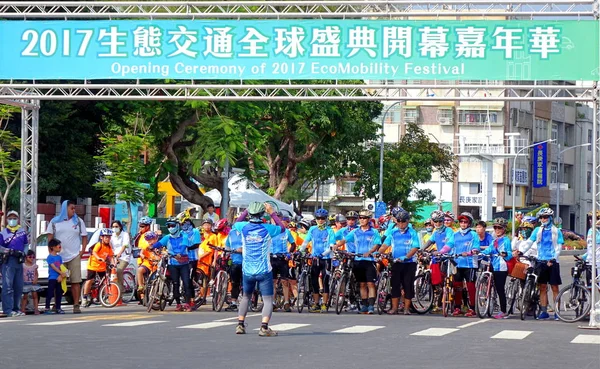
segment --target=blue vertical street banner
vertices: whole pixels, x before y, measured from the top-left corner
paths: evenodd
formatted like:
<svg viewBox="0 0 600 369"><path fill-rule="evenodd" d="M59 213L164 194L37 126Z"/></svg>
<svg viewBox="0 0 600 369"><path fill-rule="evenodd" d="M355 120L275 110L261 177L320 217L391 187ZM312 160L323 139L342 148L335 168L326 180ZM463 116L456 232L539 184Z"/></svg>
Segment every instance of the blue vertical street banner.
<svg viewBox="0 0 600 369"><path fill-rule="evenodd" d="M387 208L386 203L382 201L377 201L375 205L375 218L379 218L381 216L386 214Z"/></svg>
<svg viewBox="0 0 600 369"><path fill-rule="evenodd" d="M547 142L535 144L533 151L533 187L536 188L547 187Z"/></svg>

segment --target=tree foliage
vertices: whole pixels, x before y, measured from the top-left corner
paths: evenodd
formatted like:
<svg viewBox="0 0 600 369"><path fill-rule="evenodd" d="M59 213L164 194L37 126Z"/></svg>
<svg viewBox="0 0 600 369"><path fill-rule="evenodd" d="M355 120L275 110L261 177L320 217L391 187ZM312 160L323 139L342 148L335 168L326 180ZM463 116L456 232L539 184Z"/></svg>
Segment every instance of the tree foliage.
<svg viewBox="0 0 600 369"><path fill-rule="evenodd" d="M21 162L20 157L21 143L21 139L8 129L7 125L9 120L13 113L17 112L18 108L7 105L0 105L0 175L4 183L0 187L0 199L2 211L5 215L7 213L9 196L11 190L20 178L20 172ZM2 223L4 226L4 216Z"/></svg>
<svg viewBox="0 0 600 369"><path fill-rule="evenodd" d="M406 131L400 142L392 144L385 144L384 149L383 191L384 201L389 205L394 206L399 203L408 210L413 212L423 203L433 201L434 197L429 190L418 190L414 187L420 183L424 183L430 180L433 171L440 171L445 180L451 181L457 170L452 152L447 148L431 142L428 137L421 128L414 124L408 124ZM380 146L376 144L372 144L356 158L358 179L354 189L357 194L361 194L366 198L378 198L379 188L379 174ZM412 202L408 200L412 194L417 200Z"/></svg>

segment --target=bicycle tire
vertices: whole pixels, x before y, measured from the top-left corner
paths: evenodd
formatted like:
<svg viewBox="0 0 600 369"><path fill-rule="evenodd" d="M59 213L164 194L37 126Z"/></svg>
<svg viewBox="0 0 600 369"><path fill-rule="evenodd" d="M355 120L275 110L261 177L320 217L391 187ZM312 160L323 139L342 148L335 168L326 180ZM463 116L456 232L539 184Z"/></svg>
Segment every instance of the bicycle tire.
<svg viewBox="0 0 600 369"><path fill-rule="evenodd" d="M414 283L415 296L412 300L411 306L415 309L416 313L421 315L429 312L433 306L434 298L433 287L430 282L429 273L417 276Z"/></svg>
<svg viewBox="0 0 600 369"><path fill-rule="evenodd" d="M377 302L377 310L379 315L383 315L381 314L386 313L391 309L387 309L388 302L391 302L391 296L388 295L387 290L388 285L389 281L389 275L381 277L378 283L377 288L376 296Z"/></svg>
<svg viewBox="0 0 600 369"><path fill-rule="evenodd" d="M334 292L337 288L337 286L339 282L339 277L337 276L332 276L329 290L330 292L328 297L327 306L327 311L334 304L334 300L337 304L337 300L334 297Z"/></svg>
<svg viewBox="0 0 600 369"><path fill-rule="evenodd" d="M304 308L305 298L305 294L307 293L305 283L304 275L302 274L301 273L297 283L297 293L296 308L298 312L299 313L303 313L302 312Z"/></svg>
<svg viewBox="0 0 600 369"><path fill-rule="evenodd" d="M226 272L222 271L223 272L219 272L218 279L218 287L216 303L216 311L219 312L221 311L225 302L227 294L228 282L228 276Z"/></svg>
<svg viewBox="0 0 600 369"><path fill-rule="evenodd" d="M489 275L482 275L478 282L476 286L475 299L475 310L478 317L482 319L488 314L489 310L490 302L490 298L488 288L489 279L490 279Z"/></svg>
<svg viewBox="0 0 600 369"><path fill-rule="evenodd" d="M342 311L344 307L346 297L345 294L345 290L347 282L347 276L343 274L339 281L337 291L335 291L336 307L335 311L338 316Z"/></svg>
<svg viewBox="0 0 600 369"><path fill-rule="evenodd" d="M111 308L117 305L121 296L121 290L119 285L115 282L109 282L108 284L104 283L100 287L98 295L99 300L102 306L106 308ZM117 292L117 296L113 296L113 288L115 288ZM113 302L109 302L112 297L114 300Z"/></svg>
<svg viewBox="0 0 600 369"><path fill-rule="evenodd" d="M446 317L449 315L452 308L451 303L452 287L450 286L445 286L443 287L442 300L442 312L444 317Z"/></svg>
<svg viewBox="0 0 600 369"><path fill-rule="evenodd" d="M525 320L525 318L529 309L530 304L532 295L533 295L533 288L535 288L534 283L531 279L527 279L525 283L525 286L523 290L521 301L520 314L520 318L521 320ZM535 316L535 311L534 313L534 318Z"/></svg>
<svg viewBox="0 0 600 369"><path fill-rule="evenodd" d="M562 288L559 292L555 301L555 312L558 318L563 322L572 323L582 319L591 311L591 297L587 288L580 284L572 284ZM566 314L567 308L575 308L575 316L572 318ZM568 298L564 295L569 295Z"/></svg>
<svg viewBox="0 0 600 369"><path fill-rule="evenodd" d="M154 280L147 282L147 289L145 298L146 300L146 307L148 312L151 312L153 310L157 310L157 305L155 309L155 305L156 297L157 286L157 282L154 278Z"/></svg>
<svg viewBox="0 0 600 369"><path fill-rule="evenodd" d="M122 297L122 301L126 303L133 301L136 293L137 288L137 284L135 278L131 272L125 271L123 274L123 282Z"/></svg>
<svg viewBox="0 0 600 369"><path fill-rule="evenodd" d="M507 314L514 314L514 310L517 306L516 302L518 297L518 293L520 282L519 280L515 278L509 277L510 279L506 285L505 289L505 293L507 302Z"/></svg>

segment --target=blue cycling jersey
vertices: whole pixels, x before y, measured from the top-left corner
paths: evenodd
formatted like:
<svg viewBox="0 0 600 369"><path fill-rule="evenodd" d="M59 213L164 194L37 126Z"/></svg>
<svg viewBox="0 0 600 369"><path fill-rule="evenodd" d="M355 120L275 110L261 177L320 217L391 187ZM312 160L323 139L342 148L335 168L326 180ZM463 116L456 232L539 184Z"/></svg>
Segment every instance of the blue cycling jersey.
<svg viewBox="0 0 600 369"><path fill-rule="evenodd" d="M170 235L166 235L158 242L164 247L166 247L168 252L171 257L169 263L172 265L184 265L176 260L173 256L178 254L187 256L188 254L187 245L188 247L188 239L180 233L179 237L174 237Z"/></svg>
<svg viewBox="0 0 600 369"><path fill-rule="evenodd" d="M301 248L303 251L310 241L312 244L312 256L322 257L326 259L332 258L329 252L331 247L335 244L335 235L333 229L329 227L325 227L324 229L319 229L318 226L312 226L308 231L305 239Z"/></svg>
<svg viewBox="0 0 600 369"><path fill-rule="evenodd" d="M269 224L246 222L238 222L233 225L233 228L241 233L242 237L243 260L242 269L243 274L248 275L259 275L271 272L272 268L270 262L270 256L272 248L272 238L283 232L279 226Z"/></svg>
<svg viewBox="0 0 600 369"><path fill-rule="evenodd" d="M557 254L559 254L564 241L563 235L561 230L554 226L546 227L541 227L537 226L533 231L528 241L537 242L538 260L548 261L553 259L557 259ZM555 234L556 240L552 240Z"/></svg>
<svg viewBox="0 0 600 369"><path fill-rule="evenodd" d="M512 257L512 249L511 242L508 236L504 235L503 237L495 239L491 245L480 253L492 256L492 265L494 271L508 271L507 263ZM503 252L507 254L504 258L499 254Z"/></svg>
<svg viewBox="0 0 600 369"><path fill-rule="evenodd" d="M295 241L290 231L287 228L286 231L274 237L273 238L272 254L283 254L288 253L288 243L294 243Z"/></svg>
<svg viewBox="0 0 600 369"><path fill-rule="evenodd" d="M475 231L471 230L468 230L464 233L459 230L453 234L452 238L446 243L451 249L450 254L459 255L465 252L470 253L474 250L479 251L480 247L479 238ZM476 254L471 256L460 256L456 258L457 267L462 268L477 268L477 258Z"/></svg>
<svg viewBox="0 0 600 369"><path fill-rule="evenodd" d="M187 237L188 243L189 246L198 245L201 243L201 238L199 230L195 228L192 228L188 231L182 231L183 237ZM190 261L197 261L198 259L198 249L193 249L195 250L188 250L188 256Z"/></svg>
<svg viewBox="0 0 600 369"><path fill-rule="evenodd" d="M242 235L237 229L232 229L228 235L226 239L225 244L226 248L230 250L236 250L243 247ZM232 263L238 265L242 265L243 257L241 253L232 253L231 256Z"/></svg>
<svg viewBox="0 0 600 369"><path fill-rule="evenodd" d="M419 249L420 247L420 243L418 233L413 229L408 227L403 231L398 228L394 228L393 232L385 238L384 245L391 246L392 250L391 254L394 259L405 259L407 254L414 248ZM414 256L408 261L413 262L416 262L416 257Z"/></svg>
<svg viewBox="0 0 600 369"><path fill-rule="evenodd" d="M345 238L347 245L347 251L353 253L360 254L364 254L368 252L376 245L381 245L381 237L379 233L376 229L370 227L366 230L361 229L363 228L359 228L349 233ZM373 257L356 257L355 261L356 260L358 261L362 260L373 261Z"/></svg>

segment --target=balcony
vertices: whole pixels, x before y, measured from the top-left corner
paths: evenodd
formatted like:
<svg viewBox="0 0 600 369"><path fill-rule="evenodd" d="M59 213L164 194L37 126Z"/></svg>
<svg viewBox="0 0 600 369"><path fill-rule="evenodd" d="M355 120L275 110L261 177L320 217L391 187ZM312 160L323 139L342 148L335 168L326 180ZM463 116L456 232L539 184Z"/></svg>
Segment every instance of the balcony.
<svg viewBox="0 0 600 369"><path fill-rule="evenodd" d="M501 111L470 110L460 110L458 116L458 125L479 126L499 126L503 125L503 119Z"/></svg>
<svg viewBox="0 0 600 369"><path fill-rule="evenodd" d="M453 148L458 154L458 156L476 156L478 155L502 157L512 157L523 148L529 145L528 139L518 138L513 135L507 137L499 144L496 139L493 143L482 142L482 140L470 139L465 136L460 136L455 139ZM524 150L521 155L527 155L526 151Z"/></svg>

